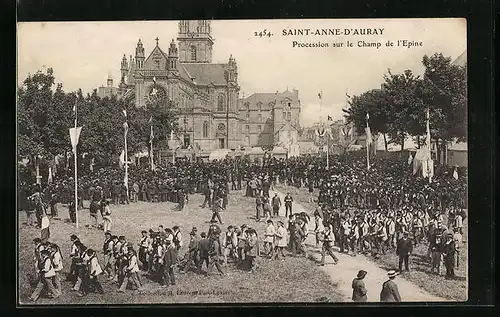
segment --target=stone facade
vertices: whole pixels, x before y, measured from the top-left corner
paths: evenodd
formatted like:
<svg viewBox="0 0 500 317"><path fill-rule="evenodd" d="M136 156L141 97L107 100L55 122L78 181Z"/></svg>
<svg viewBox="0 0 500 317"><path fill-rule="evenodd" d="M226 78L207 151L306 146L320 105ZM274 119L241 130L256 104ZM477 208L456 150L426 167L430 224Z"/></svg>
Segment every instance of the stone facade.
<svg viewBox="0 0 500 317"><path fill-rule="evenodd" d="M246 98L240 99L240 112L242 140L243 145L248 146L264 146L273 145L282 146L286 148L287 138L297 140L299 127L299 118L301 106L298 96L298 89L291 92L287 90L281 93L255 93Z"/></svg>
<svg viewBox="0 0 500 317"><path fill-rule="evenodd" d="M109 80L106 87L100 87L99 92L103 97L115 95L138 107L145 106L148 98L153 92L165 94L177 106L179 113L179 130L175 137L176 143L184 148L191 147L205 151L223 148L235 149L241 146L261 146L281 144L286 137L297 134L299 127L300 103L297 90L272 93L256 93L246 98L239 99L238 69L236 61L231 55L226 63L212 63L212 52L214 41L211 34L211 21L180 21L177 42L171 40L167 51L162 50L156 37L156 45L147 56L140 38L136 46L135 55L128 58L124 54L121 63L121 78L118 88L114 88Z"/></svg>
<svg viewBox="0 0 500 317"><path fill-rule="evenodd" d="M177 105L179 112L179 130L175 137L182 147L193 147L205 150L211 150L221 148L236 148L240 146L241 140L238 98L240 88L238 84L238 71L235 59L231 55L226 63L212 63L212 47L214 42L211 36L211 30L210 21L180 21L177 43L172 40L166 53L161 48L157 37L155 46L147 57L141 39L137 43L134 59L131 55L128 60L124 54L121 64L121 81L119 87L119 96L139 107L145 106L147 99L153 91L166 94L169 99Z"/></svg>

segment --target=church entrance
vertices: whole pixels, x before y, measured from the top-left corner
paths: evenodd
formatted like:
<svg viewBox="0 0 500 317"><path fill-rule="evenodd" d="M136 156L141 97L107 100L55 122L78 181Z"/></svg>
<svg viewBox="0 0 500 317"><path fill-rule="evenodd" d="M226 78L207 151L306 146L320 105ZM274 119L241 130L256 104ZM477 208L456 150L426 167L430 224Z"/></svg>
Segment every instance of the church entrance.
<svg viewBox="0 0 500 317"><path fill-rule="evenodd" d="M225 147L225 138L219 138L219 147L220 149L224 149Z"/></svg>

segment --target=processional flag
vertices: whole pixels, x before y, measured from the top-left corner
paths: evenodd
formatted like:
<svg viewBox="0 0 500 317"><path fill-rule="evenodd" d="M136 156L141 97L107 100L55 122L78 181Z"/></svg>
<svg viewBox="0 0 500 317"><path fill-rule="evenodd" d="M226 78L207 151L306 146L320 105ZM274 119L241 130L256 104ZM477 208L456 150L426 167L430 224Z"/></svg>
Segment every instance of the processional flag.
<svg viewBox="0 0 500 317"><path fill-rule="evenodd" d="M44 215L43 216L41 222L41 238L42 242L46 242L50 237L50 222L49 218L46 214Z"/></svg>

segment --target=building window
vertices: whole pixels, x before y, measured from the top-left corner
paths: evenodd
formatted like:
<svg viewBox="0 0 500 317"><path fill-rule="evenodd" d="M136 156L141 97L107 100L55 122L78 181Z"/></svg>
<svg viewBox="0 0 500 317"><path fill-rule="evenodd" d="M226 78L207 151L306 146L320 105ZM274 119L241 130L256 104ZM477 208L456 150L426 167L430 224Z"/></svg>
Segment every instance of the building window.
<svg viewBox="0 0 500 317"><path fill-rule="evenodd" d="M207 121L206 120L203 124L203 138L208 138L209 125Z"/></svg>
<svg viewBox="0 0 500 317"><path fill-rule="evenodd" d="M258 129L259 133L262 133L262 126L260 125L259 124Z"/></svg>
<svg viewBox="0 0 500 317"><path fill-rule="evenodd" d="M291 108L291 104L292 103L288 102L288 107Z"/></svg>
<svg viewBox="0 0 500 317"><path fill-rule="evenodd" d="M261 122L262 120L262 115L260 114L258 114L258 122Z"/></svg>
<svg viewBox="0 0 500 317"><path fill-rule="evenodd" d="M246 125L245 128L245 133L248 134L250 133L250 129L249 125Z"/></svg>
<svg viewBox="0 0 500 317"><path fill-rule="evenodd" d="M223 94L219 94L218 96L217 111L221 112L225 110L224 99L225 99Z"/></svg>
<svg viewBox="0 0 500 317"><path fill-rule="evenodd" d="M246 117L246 121L249 121L250 120L250 116L247 112Z"/></svg>
<svg viewBox="0 0 500 317"><path fill-rule="evenodd" d="M196 61L197 59L197 55L196 48L195 46L191 46L190 51L191 55L191 59L192 61Z"/></svg>
<svg viewBox="0 0 500 317"><path fill-rule="evenodd" d="M248 136L245 137L245 142L246 146L250 146L250 137Z"/></svg>
<svg viewBox="0 0 500 317"><path fill-rule="evenodd" d="M261 111L262 111L262 102L258 102L257 105L258 110Z"/></svg>
<svg viewBox="0 0 500 317"><path fill-rule="evenodd" d="M247 101L244 105L244 106L246 110L246 111L250 111L250 105Z"/></svg>
<svg viewBox="0 0 500 317"><path fill-rule="evenodd" d="M287 121L291 121L291 112L288 112L287 115Z"/></svg>

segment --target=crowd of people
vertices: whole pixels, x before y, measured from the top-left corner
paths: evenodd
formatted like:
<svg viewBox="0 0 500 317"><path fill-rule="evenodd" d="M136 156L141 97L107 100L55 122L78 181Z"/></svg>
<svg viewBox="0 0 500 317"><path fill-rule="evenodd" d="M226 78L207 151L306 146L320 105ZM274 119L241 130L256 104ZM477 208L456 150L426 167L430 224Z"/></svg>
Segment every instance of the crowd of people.
<svg viewBox="0 0 500 317"><path fill-rule="evenodd" d="M431 182L413 174L405 159L374 159L368 171L363 158L348 155L340 159L331 159L328 168L322 158L305 156L283 159L266 158L259 162L232 158L211 162L178 160L175 165L160 166L154 171L136 167L130 168L127 187L123 181L123 171L119 169L99 169L92 175L82 176L78 181L80 199L75 209L72 193L73 179L61 177L43 188L38 185L24 188L24 209L29 213L34 211L39 227L43 215L49 213L57 218L57 203L67 203L71 220L75 220L76 209L83 208L83 201L89 201L90 215L105 232L102 269L94 249L88 249L76 236L72 237L73 245L70 255L72 260L68 279L74 283L73 289L83 296L91 290L103 291L97 276L104 274L124 292L129 284L142 291L141 271L147 272L147 277L163 285L175 284L174 266L181 272L191 271L209 275L215 266L220 274L224 274L224 264L233 263L252 272L257 268L256 258L262 256L271 259L284 258L286 248L293 254L307 255L304 243L310 232L316 236L316 247L321 248L323 266L327 255L332 257L334 264L339 261L332 248L354 255L361 253L378 256L394 249L399 257L399 271L409 270L408 259L416 245L425 241L428 245L428 254L432 264L432 272L440 274L440 265L443 255L447 278L453 278L463 234L463 222L467 205L465 174L455 179L450 168L437 168ZM211 208L213 212L210 228L199 236L196 228L191 229L189 243L181 259L179 252L183 246L179 227L144 230L135 252L133 244L127 242L125 236L112 235L110 204L126 204L141 201L153 203L164 201L177 202L179 210L183 210L191 195L197 193L205 196L202 206ZM257 222L265 217L266 227L261 240L256 230L245 225L227 227L225 234L216 223L223 224L220 212L227 208L229 191L245 189L246 196L255 198ZM57 246L37 238L35 242L35 262L39 275L39 282L31 298L36 301L44 285L53 298L60 295L59 273L62 267L61 252ZM293 213L293 197L289 192L284 198L286 220L277 217L282 203L277 193L271 194L272 188L278 185L288 185L307 188L312 198L317 196L317 207L312 215L305 213ZM102 222L98 224L97 215L100 210ZM208 271L203 273L202 268L205 262Z"/></svg>

